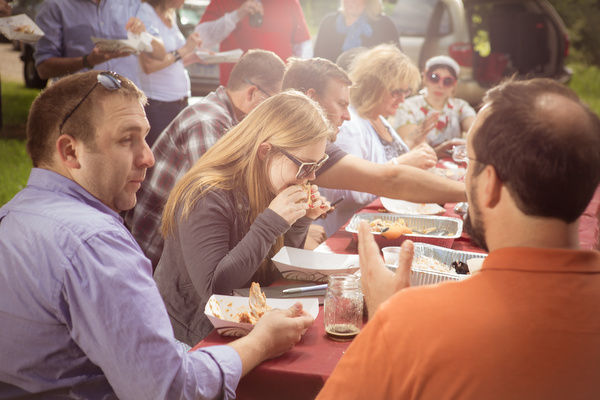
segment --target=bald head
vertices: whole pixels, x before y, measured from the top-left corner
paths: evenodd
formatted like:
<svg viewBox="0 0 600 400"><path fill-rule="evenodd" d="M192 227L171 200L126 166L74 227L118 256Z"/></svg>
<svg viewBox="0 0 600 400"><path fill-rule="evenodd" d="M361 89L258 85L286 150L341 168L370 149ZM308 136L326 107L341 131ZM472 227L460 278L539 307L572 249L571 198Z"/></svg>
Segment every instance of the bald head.
<svg viewBox="0 0 600 400"><path fill-rule="evenodd" d="M545 79L534 79L527 81L514 81L505 83L489 91L484 100L489 109L484 119L473 134L472 143L477 161L473 164L473 174L478 174L486 164L494 166L500 178L510 191L521 211L528 215L557 218L569 223L575 221L583 212L600 181L600 120L578 97L571 89L554 81Z"/></svg>

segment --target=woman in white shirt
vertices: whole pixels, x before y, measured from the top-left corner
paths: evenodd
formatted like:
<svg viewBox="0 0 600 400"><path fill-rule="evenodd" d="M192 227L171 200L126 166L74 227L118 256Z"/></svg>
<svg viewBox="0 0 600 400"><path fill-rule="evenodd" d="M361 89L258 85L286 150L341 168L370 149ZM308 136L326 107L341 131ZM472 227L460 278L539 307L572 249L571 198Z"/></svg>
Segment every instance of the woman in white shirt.
<svg viewBox="0 0 600 400"><path fill-rule="evenodd" d="M395 131L386 118L395 115L398 107L410 93L419 86L420 76L418 69L407 56L400 51L396 45L383 44L362 52L354 57L349 68L349 75L354 85L350 88L350 120L343 123L337 136L336 145L351 154L376 163L384 163L391 162L409 165L424 169L432 168L437 161L436 153L426 142L411 150ZM334 233L362 207L374 200L377 196L367 193L344 190L320 189L329 200L334 201L342 196L346 199L338 204L335 211L322 220L315 222L324 226L328 237Z"/></svg>
<svg viewBox="0 0 600 400"><path fill-rule="evenodd" d="M185 66L199 60L195 55L195 48L201 44L200 36L196 33L191 34L186 40L179 29L176 19L175 10L183 6L184 0L145 0L142 6L153 21L153 25L159 30L151 33L161 38L168 55L162 60L155 60L142 53L138 56L141 69L140 74L140 86L148 98L146 112L151 128L146 140L151 147L160 134L188 103L188 98L191 94L191 86L189 77Z"/></svg>

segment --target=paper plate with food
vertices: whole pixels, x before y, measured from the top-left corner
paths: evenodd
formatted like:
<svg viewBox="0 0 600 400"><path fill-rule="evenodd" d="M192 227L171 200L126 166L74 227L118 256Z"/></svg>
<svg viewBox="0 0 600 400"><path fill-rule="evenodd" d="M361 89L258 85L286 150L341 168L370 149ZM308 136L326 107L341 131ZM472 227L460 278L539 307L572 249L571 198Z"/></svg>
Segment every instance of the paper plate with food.
<svg viewBox="0 0 600 400"><path fill-rule="evenodd" d="M402 200L380 197L382 204L386 210L393 213L409 215L442 215L446 210L438 204L432 203L415 203Z"/></svg>
<svg viewBox="0 0 600 400"><path fill-rule="evenodd" d="M202 59L203 63L208 64L233 63L237 62L243 54L243 49L236 49L228 51L222 52L215 52L209 51L205 49L201 49L196 52L197 56Z"/></svg>
<svg viewBox="0 0 600 400"><path fill-rule="evenodd" d="M0 18L0 33L10 40L17 40L31 44L35 44L40 38L44 36L44 32L25 14L20 14L13 16Z"/></svg>
<svg viewBox="0 0 600 400"><path fill-rule="evenodd" d="M278 299L274 299L266 298L259 285L253 282L250 291L249 297L218 295L212 295L209 299L205 307L205 313L219 334L226 336L232 336L237 337L244 336L251 331L262 316L274 309L285 309L290 307L297 302L301 303L304 311L316 319L319 311L319 303L318 298Z"/></svg>

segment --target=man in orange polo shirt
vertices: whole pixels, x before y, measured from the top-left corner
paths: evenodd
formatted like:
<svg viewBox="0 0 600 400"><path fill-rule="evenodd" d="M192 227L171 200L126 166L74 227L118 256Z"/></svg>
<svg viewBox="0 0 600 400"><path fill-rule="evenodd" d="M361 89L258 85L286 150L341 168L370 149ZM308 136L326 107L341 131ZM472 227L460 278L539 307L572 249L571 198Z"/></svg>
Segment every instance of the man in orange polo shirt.
<svg viewBox="0 0 600 400"><path fill-rule="evenodd" d="M578 222L600 181L600 120L569 88L550 80L536 79L531 81L509 82L490 90L485 99L486 106L479 112L468 136L467 146L470 163L465 180L470 208L466 228L475 242L490 252L481 269L465 280L399 290L409 286L413 244L405 240L398 270L395 274L386 269L367 223L361 226L359 237L363 291L372 318L342 358L317 399L567 399L596 399L600 392L600 252L579 250Z"/></svg>

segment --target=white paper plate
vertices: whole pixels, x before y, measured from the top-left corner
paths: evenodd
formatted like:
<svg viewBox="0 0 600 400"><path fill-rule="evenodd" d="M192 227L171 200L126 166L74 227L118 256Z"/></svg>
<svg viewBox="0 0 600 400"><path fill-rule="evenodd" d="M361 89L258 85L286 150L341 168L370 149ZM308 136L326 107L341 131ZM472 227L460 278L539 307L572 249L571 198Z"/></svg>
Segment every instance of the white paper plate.
<svg viewBox="0 0 600 400"><path fill-rule="evenodd" d="M272 259L272 261L286 279L304 280L327 283L329 275L336 273L347 273L352 274L359 269L359 259L357 254L331 254L307 250L284 246Z"/></svg>
<svg viewBox="0 0 600 400"><path fill-rule="evenodd" d="M18 15L0 18L0 33L7 37L9 39L22 41L33 45L42 37L44 36L44 32L26 14L20 14ZM26 33L20 30L25 27Z"/></svg>
<svg viewBox="0 0 600 400"><path fill-rule="evenodd" d="M218 318L213 312L213 307L216 307L224 318L231 318L236 314L242 311L249 311L248 297L219 295L212 295L207 303L205 307L205 313L219 334L226 336L233 336L237 337L244 336L250 332L255 326L248 323L240 323ZM267 305L273 308L284 309L289 308L297 302L302 304L304 310L316 319L319 312L319 303L318 298L271 299L267 298Z"/></svg>
<svg viewBox="0 0 600 400"><path fill-rule="evenodd" d="M409 215L440 215L446 212L445 208L433 203L414 203L402 200L392 199L384 197L380 197L381 201L386 210L393 213Z"/></svg>

